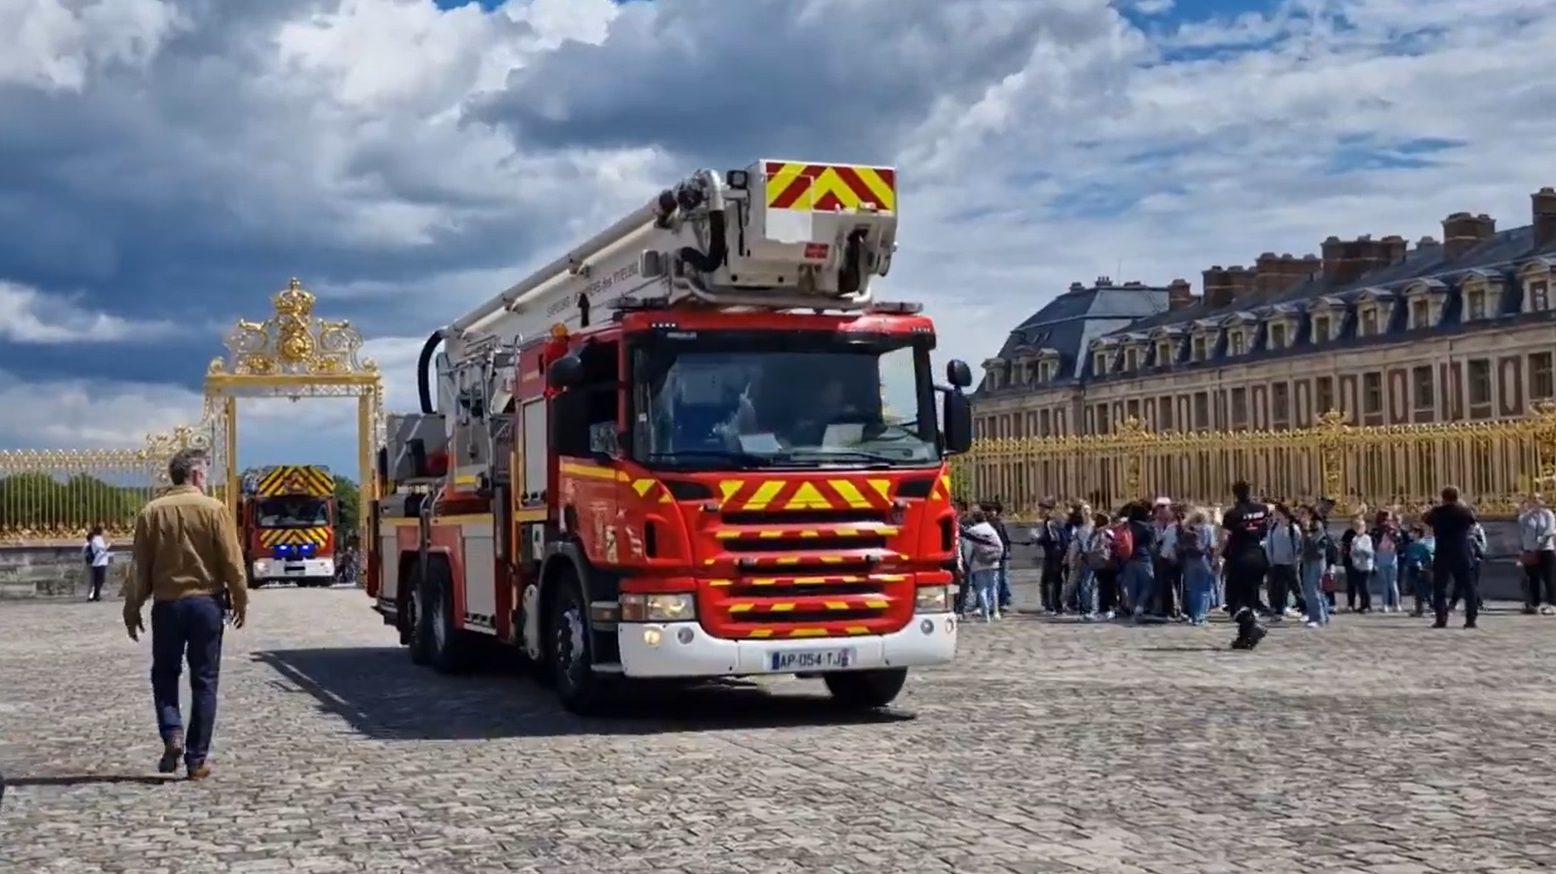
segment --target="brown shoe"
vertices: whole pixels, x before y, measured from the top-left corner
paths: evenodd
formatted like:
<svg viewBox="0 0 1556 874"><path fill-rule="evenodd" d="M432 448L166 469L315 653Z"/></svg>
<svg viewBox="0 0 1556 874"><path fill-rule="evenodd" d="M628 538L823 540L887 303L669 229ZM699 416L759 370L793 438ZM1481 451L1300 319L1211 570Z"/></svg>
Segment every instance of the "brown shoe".
<svg viewBox="0 0 1556 874"><path fill-rule="evenodd" d="M202 780L210 776L212 772L212 766L207 762L202 762L197 765L189 765L187 778L192 781Z"/></svg>

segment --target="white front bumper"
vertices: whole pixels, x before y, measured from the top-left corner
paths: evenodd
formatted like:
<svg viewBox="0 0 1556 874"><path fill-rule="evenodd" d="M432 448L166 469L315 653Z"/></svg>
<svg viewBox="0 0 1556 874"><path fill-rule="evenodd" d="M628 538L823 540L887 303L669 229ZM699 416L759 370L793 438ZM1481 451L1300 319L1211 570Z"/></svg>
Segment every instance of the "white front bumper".
<svg viewBox="0 0 1556 874"><path fill-rule="evenodd" d="M769 660L772 652L849 649L855 651L847 671L936 665L951 662L955 654L957 617L953 613L917 614L903 630L880 636L839 637L786 640L734 640L712 637L696 622L652 623L620 623L617 632L623 674L632 677L713 677L791 672L772 671ZM657 631L657 646L644 639ZM686 642L682 642L682 630L691 632Z"/></svg>
<svg viewBox="0 0 1556 874"><path fill-rule="evenodd" d="M335 574L335 564L332 557L295 560L269 559L256 559L253 563L253 574L255 578L262 579L314 578L325 577L333 578Z"/></svg>

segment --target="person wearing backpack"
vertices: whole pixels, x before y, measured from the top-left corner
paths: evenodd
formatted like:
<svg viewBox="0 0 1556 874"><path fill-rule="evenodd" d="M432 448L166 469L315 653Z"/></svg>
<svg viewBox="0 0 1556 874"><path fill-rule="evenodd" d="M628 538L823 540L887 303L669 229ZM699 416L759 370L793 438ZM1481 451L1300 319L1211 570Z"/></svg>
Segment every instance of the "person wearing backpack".
<svg viewBox="0 0 1556 874"><path fill-rule="evenodd" d="M970 519L971 523L963 533L964 539L970 543L969 569L980 615L985 622L1000 619L1001 613L998 602L998 568L1005 551L996 530L989 522L986 514L981 509L973 512Z"/></svg>
<svg viewBox="0 0 1556 874"><path fill-rule="evenodd" d="M1399 555L1402 536L1397 523L1389 511L1381 510L1375 516L1375 524L1370 534L1373 545L1375 560L1373 582L1377 585L1381 612L1399 612L1401 602L1399 586Z"/></svg>
<svg viewBox="0 0 1556 874"><path fill-rule="evenodd" d="M1208 625L1212 602L1215 574L1212 568L1214 557L1214 531L1209 521L1209 514L1202 508L1187 508L1185 520L1177 529L1174 546L1177 566L1182 574L1184 587L1183 609L1191 626Z"/></svg>
<svg viewBox="0 0 1556 874"><path fill-rule="evenodd" d="M1086 542L1083 554L1083 561L1090 572L1095 594L1095 612L1100 619L1113 620L1120 605L1118 594L1118 581L1120 564L1115 553L1115 523L1105 512L1095 512L1091 518L1091 532Z"/></svg>
<svg viewBox="0 0 1556 874"><path fill-rule="evenodd" d="M1431 579L1433 570L1435 550L1435 539L1430 530L1418 523L1414 527L1409 544L1406 549L1404 564L1406 577L1414 599L1414 610L1412 615L1417 618L1424 617L1426 606L1432 603L1431 596Z"/></svg>
<svg viewBox="0 0 1556 874"><path fill-rule="evenodd" d="M1141 621L1149 607L1153 604L1156 594L1155 561L1155 549L1156 539L1151 507L1141 500L1127 506L1124 513L1127 525L1129 556L1123 567L1124 580L1130 601L1130 611L1137 623Z"/></svg>
<svg viewBox="0 0 1556 874"><path fill-rule="evenodd" d="M1301 550L1302 532L1296 523L1288 506L1278 502L1274 508L1274 522L1267 535L1264 546L1268 565L1267 575L1267 589L1269 613L1272 621L1280 621L1286 613L1287 593L1297 581Z"/></svg>

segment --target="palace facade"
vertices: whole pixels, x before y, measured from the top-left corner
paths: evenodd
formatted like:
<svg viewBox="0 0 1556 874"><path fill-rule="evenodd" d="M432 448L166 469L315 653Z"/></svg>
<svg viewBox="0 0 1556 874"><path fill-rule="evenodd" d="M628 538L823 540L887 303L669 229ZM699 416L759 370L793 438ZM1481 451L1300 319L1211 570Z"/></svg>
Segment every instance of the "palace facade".
<svg viewBox="0 0 1556 874"><path fill-rule="evenodd" d="M1012 330L999 353L983 362L984 376L973 397L977 433L981 441L1108 434L1133 416L1151 431L1272 431L1312 427L1325 412L1338 409L1354 425L1376 426L1498 419L1523 416L1539 401L1556 397L1556 190L1548 186L1532 194L1529 221L1500 232L1493 217L1460 212L1442 219L1443 239L1425 237L1412 245L1399 236L1324 239L1318 255L1262 254L1250 266L1212 267L1204 271L1199 295L1181 278L1161 287L1101 278L1090 286L1076 283ZM982 485L1009 495L1030 491L1001 475Z"/></svg>

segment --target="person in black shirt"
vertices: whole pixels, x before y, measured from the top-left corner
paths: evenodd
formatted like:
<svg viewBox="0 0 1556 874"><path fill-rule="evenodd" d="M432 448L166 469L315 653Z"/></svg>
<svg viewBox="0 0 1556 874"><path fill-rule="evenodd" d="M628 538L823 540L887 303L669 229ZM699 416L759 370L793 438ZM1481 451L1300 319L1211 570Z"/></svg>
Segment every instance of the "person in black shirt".
<svg viewBox="0 0 1556 874"><path fill-rule="evenodd" d="M1463 596L1465 604L1465 628L1475 628L1479 610L1479 600L1475 577L1472 571L1473 551L1471 533L1477 521L1473 510L1461 503L1458 489L1449 485L1441 492L1442 502L1428 510L1422 520L1432 528L1435 539L1435 552L1433 566L1433 602L1435 614L1434 628L1446 628L1449 609L1448 587L1450 583Z"/></svg>
<svg viewBox="0 0 1556 874"><path fill-rule="evenodd" d="M1243 480L1233 484L1234 505L1222 516L1223 542L1221 551L1225 564L1227 612L1233 616L1244 606L1258 613L1264 609L1259 597L1259 590L1268 568L1267 558L1262 544L1270 522L1270 512L1265 504L1252 502L1250 485Z"/></svg>

